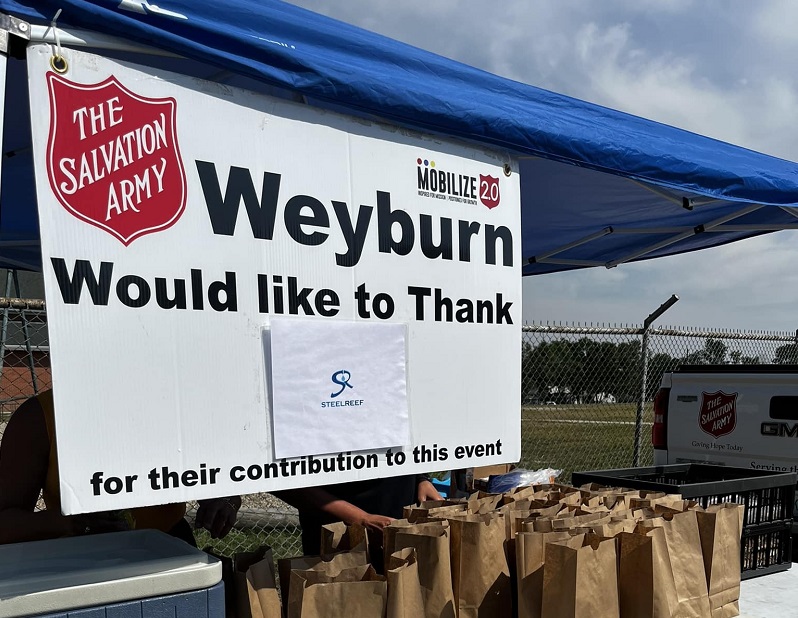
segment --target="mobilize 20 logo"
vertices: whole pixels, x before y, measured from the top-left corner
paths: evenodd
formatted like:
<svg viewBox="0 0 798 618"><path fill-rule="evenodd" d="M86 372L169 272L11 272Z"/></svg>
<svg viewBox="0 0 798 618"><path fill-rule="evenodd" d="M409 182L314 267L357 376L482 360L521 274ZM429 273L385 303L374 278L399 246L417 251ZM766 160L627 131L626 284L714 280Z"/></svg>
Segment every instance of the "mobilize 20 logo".
<svg viewBox="0 0 798 618"><path fill-rule="evenodd" d="M501 199L499 178L491 175L479 174L479 180L474 176L453 172L439 167L434 160L419 157L416 161L417 167L417 187L419 196L461 203L476 205L478 200L489 209L498 207Z"/></svg>
<svg viewBox="0 0 798 618"><path fill-rule="evenodd" d="M321 408L344 407L355 407L362 406L365 400L361 399L337 399L348 388L354 390L354 386L350 383L352 376L351 372L345 369L341 369L334 372L330 378L332 383L339 387L337 391L330 394L331 400L321 402Z"/></svg>

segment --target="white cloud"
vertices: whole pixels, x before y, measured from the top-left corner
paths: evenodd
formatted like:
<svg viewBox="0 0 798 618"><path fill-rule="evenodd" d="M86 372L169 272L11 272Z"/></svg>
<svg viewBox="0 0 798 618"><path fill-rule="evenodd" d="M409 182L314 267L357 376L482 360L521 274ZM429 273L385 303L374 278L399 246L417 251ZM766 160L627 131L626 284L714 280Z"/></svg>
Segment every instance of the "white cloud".
<svg viewBox="0 0 798 618"><path fill-rule="evenodd" d="M650 14L651 12L680 14L693 9L694 5L693 0L617 0L616 4L627 12L647 13Z"/></svg>
<svg viewBox="0 0 798 618"><path fill-rule="evenodd" d="M758 11L751 23L756 33L761 37L764 42L777 45L787 49L796 49L798 42L796 38L796 25L798 21L798 4L791 0L769 0L768 2L758 3Z"/></svg>

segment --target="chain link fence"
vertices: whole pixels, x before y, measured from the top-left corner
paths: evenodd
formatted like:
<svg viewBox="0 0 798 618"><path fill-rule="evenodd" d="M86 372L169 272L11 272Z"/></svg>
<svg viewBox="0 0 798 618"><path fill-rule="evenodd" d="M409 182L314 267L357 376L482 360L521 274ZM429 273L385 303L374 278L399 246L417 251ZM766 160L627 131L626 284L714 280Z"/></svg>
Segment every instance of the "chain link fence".
<svg viewBox="0 0 798 618"><path fill-rule="evenodd" d="M522 467L534 469L550 466L562 470L561 480L569 481L572 471L651 465L653 454L649 438L653 415L652 400L658 389L663 373L683 364L750 364L798 362L798 333L726 331L694 328L662 327L645 329L641 326L605 326L529 324L523 327L522 358Z"/></svg>
<svg viewBox="0 0 798 618"><path fill-rule="evenodd" d="M657 389L663 372L685 363L697 364L798 362L798 341L794 333L738 332L677 328L653 328L643 338L644 328L637 326L618 327L534 324L523 326L522 351L522 467L532 469L552 467L562 470L561 480L569 481L571 471L632 466L636 456L640 466L652 463L652 453L648 436L652 419L651 400ZM51 387L49 344L44 301L0 298L0 440L11 415L25 398ZM217 553L228 555L260 545L271 545L277 558L301 554L300 531L296 511L268 493L245 496L236 527L223 541L214 541L201 531L196 534L199 547L213 546ZM189 504L188 519L193 522L196 504ZM647 346L646 368L643 364L643 346ZM634 451L637 437L639 452Z"/></svg>

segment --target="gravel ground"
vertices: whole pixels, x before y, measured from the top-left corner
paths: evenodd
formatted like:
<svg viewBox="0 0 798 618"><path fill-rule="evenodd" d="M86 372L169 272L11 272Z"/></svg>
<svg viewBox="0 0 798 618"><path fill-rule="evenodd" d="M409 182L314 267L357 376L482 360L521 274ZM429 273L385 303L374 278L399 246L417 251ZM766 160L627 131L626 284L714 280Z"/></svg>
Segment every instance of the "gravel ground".
<svg viewBox="0 0 798 618"><path fill-rule="evenodd" d="M259 493L250 495L242 496L242 510L263 510L287 512L296 514L296 510L281 500L268 493Z"/></svg>

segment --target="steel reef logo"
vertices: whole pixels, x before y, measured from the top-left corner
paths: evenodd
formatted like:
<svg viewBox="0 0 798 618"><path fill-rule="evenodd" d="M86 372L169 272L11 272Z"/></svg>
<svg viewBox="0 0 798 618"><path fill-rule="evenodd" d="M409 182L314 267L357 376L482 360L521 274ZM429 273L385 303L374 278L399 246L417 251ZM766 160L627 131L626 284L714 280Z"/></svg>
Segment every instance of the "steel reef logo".
<svg viewBox="0 0 798 618"><path fill-rule="evenodd" d="M50 103L50 127L47 150L47 166L50 185L57 199L68 212L83 221L106 231L126 245L139 237L170 228L184 212L186 201L186 179L176 137L176 101L172 98L157 99L140 96L124 86L113 76L94 84L81 84L69 81L51 71L47 75Z"/></svg>
<svg viewBox="0 0 798 618"><path fill-rule="evenodd" d="M348 388L354 390L354 386L349 382L352 378L351 372L345 369L341 369L334 372L331 376L331 381L338 390L330 394L330 400L320 402L322 408L347 407L358 407L363 405L364 399L337 399Z"/></svg>
<svg viewBox="0 0 798 618"><path fill-rule="evenodd" d="M437 165L435 161L427 158L418 158L416 162L417 170L417 188L419 196L472 205L476 205L480 202L489 209L496 208L501 202L499 178L489 175L480 174L478 178L473 176L446 170Z"/></svg>
<svg viewBox="0 0 798 618"><path fill-rule="evenodd" d="M333 398L335 398L342 394L345 388L355 388L348 382L351 378L351 373L346 370L339 370L332 374L331 379L334 384L340 385L340 389L336 392L329 395Z"/></svg>

